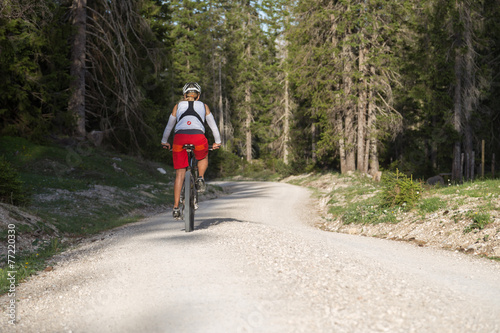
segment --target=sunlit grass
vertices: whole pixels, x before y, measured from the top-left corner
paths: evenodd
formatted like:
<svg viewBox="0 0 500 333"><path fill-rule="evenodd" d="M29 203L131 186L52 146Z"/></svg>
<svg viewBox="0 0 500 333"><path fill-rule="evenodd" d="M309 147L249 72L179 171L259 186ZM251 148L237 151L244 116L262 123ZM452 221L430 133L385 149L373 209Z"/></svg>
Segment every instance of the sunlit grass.
<svg viewBox="0 0 500 333"><path fill-rule="evenodd" d="M437 211L446 207L447 203L440 198L438 197L429 197L431 198L426 198L421 200L418 204L417 206L417 210L423 215Z"/></svg>
<svg viewBox="0 0 500 333"><path fill-rule="evenodd" d="M337 220L341 221L345 224L356 223L368 224L389 223L396 223L404 218L402 214L414 212L423 217L429 214L441 211L449 211L449 218L457 222L466 219L471 221L470 227L466 228L467 232L481 230L492 221L491 212L499 210L498 201L500 194L500 180L479 180L458 185L440 187L426 186L423 190L425 195L420 197L413 208L399 206L389 207L382 205L380 194L383 184L375 182L368 178L354 175L348 183L343 181L343 186L340 186L325 194L316 188L316 192L327 198L328 212ZM322 175L315 174L300 179L300 184L306 186L318 180ZM473 213L464 213L461 209L470 205L470 200L476 200ZM332 173L333 178L341 176Z"/></svg>
<svg viewBox="0 0 500 333"><path fill-rule="evenodd" d="M472 231L485 229L484 228L490 223L491 223L491 217L489 213L483 212L474 211L470 211L466 216L472 220L472 222L469 226L464 229L464 233L468 233Z"/></svg>

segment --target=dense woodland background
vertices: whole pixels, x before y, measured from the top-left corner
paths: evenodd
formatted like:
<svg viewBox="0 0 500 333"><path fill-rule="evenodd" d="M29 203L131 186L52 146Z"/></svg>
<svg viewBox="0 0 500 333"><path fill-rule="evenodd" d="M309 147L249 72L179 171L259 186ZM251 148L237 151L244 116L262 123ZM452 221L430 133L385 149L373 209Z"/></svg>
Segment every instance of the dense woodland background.
<svg viewBox="0 0 500 333"><path fill-rule="evenodd" d="M303 172L315 169L336 169L344 173L357 170L375 175L381 169L396 169L422 178L449 172L455 181L472 175L467 166L474 165L476 176L480 169L482 145L484 139L486 174L490 175L494 155L500 156L500 4L497 0L278 0L242 1L220 0L206 1L110 0L0 0L0 136L23 136L38 143L64 139L81 140L154 159L170 160L160 146L161 136L173 106L180 100L183 83L196 80L203 87L202 99L209 106L217 119L225 147L215 162L223 175L243 166L258 165L284 172Z"/></svg>

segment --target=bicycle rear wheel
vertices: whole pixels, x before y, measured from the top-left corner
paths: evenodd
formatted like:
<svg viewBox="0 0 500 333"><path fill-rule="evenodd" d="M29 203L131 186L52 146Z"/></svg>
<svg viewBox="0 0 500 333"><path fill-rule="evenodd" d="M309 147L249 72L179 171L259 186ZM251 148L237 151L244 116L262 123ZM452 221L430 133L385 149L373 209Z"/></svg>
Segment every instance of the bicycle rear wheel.
<svg viewBox="0 0 500 333"><path fill-rule="evenodd" d="M185 231L190 232L194 230L194 224L195 204L194 200L196 188L195 190L195 181L192 172L188 171L185 178L184 207L185 213L184 211Z"/></svg>

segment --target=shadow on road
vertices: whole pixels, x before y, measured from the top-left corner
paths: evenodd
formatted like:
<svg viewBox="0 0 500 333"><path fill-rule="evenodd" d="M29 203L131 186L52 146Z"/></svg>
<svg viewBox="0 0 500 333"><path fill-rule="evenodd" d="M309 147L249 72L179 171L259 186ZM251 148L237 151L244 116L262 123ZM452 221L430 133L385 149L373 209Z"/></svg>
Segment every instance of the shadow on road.
<svg viewBox="0 0 500 333"><path fill-rule="evenodd" d="M239 223L243 222L247 222L249 221L236 220L238 219L230 218L214 218L210 219L206 219L197 226L196 225L194 231L198 230L207 229L212 226L215 226L225 222L239 222Z"/></svg>

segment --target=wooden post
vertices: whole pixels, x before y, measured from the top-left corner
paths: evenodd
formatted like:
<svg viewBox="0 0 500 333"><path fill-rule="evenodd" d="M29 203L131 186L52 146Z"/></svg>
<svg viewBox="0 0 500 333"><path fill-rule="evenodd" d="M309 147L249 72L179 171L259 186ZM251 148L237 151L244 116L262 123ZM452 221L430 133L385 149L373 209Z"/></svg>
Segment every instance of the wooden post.
<svg viewBox="0 0 500 333"><path fill-rule="evenodd" d="M476 152L472 151L472 155L470 165L470 180L473 181L474 179L475 163L475 153Z"/></svg>
<svg viewBox="0 0 500 333"><path fill-rule="evenodd" d="M485 140L482 140L482 156L481 173L481 177L484 179L485 160Z"/></svg>
<svg viewBox="0 0 500 333"><path fill-rule="evenodd" d="M470 157L469 153L465 153L465 181L469 181L470 179Z"/></svg>
<svg viewBox="0 0 500 333"><path fill-rule="evenodd" d="M316 126L314 120L313 121L311 125L311 131L312 143L311 148L312 152L311 156L312 158L312 162L314 165L317 161L316 146Z"/></svg>
<svg viewBox="0 0 500 333"><path fill-rule="evenodd" d="M461 153L460 166L460 174L459 179L460 177L459 182L462 183L463 183L464 173L464 153Z"/></svg>
<svg viewBox="0 0 500 333"><path fill-rule="evenodd" d="M491 169L492 173L492 179L496 178L495 177L495 153L493 153L492 156L492 165Z"/></svg>

